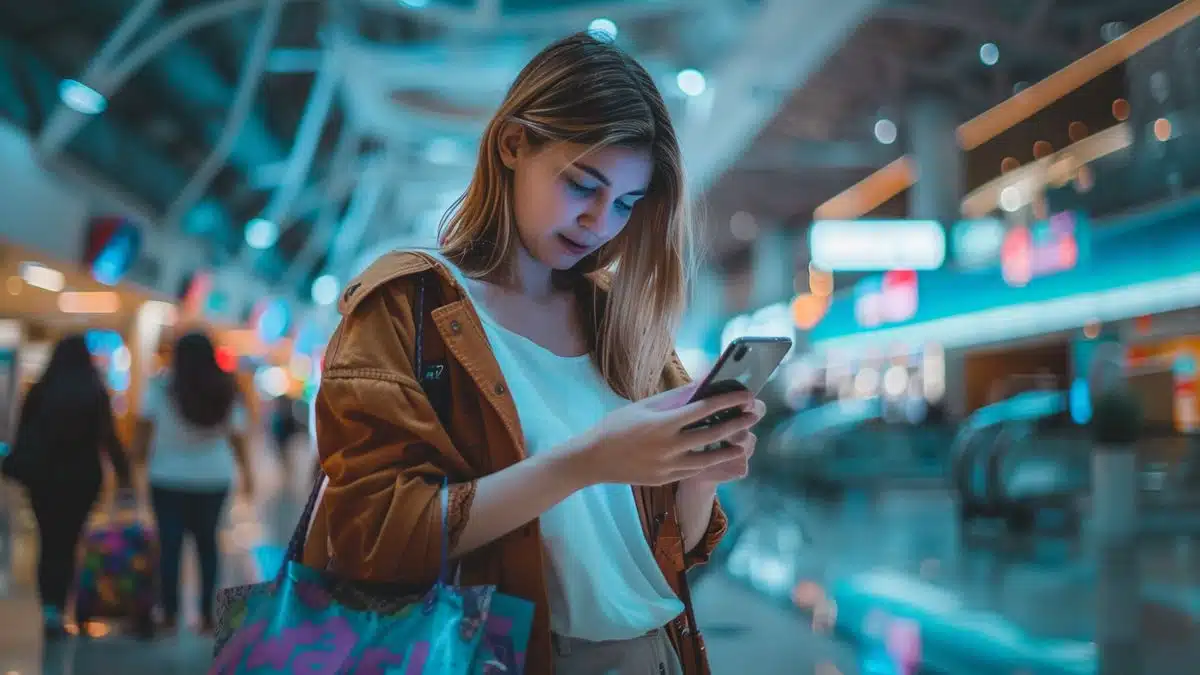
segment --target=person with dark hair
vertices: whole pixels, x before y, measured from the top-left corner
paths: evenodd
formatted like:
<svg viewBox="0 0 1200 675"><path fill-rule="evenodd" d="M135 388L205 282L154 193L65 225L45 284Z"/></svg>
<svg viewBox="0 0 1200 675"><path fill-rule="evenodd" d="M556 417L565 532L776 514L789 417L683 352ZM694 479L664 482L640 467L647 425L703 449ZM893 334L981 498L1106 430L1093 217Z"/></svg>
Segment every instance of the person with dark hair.
<svg viewBox="0 0 1200 675"><path fill-rule="evenodd" d="M201 576L201 632L211 632L214 626L214 602L219 558L216 534L229 490L240 468L243 491L249 494L251 489L248 458L244 440L245 412L238 399L234 377L220 368L212 341L203 333L193 332L182 336L176 343L169 372L148 382L142 401L138 440L139 456L150 455L148 472L153 504L161 539L161 588L165 629L175 628L179 613L179 574L184 534L191 534L199 557Z"/></svg>
<svg viewBox="0 0 1200 675"><path fill-rule="evenodd" d="M73 335L58 342L41 378L30 388L22 407L12 456L5 464L5 473L25 484L28 490L40 537L37 584L43 608L45 633L48 638L65 637L63 613L76 570L76 548L87 519L101 491L103 480L102 455L107 456L123 489L130 486L130 471L124 451L115 433L111 400L82 335Z"/></svg>

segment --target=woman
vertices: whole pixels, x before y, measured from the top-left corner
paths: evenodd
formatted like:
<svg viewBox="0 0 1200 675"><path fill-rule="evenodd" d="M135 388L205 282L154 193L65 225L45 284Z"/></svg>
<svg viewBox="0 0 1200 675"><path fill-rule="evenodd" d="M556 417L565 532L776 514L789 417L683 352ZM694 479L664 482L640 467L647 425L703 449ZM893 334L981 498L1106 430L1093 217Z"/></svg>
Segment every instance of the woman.
<svg viewBox="0 0 1200 675"><path fill-rule="evenodd" d="M497 584L502 592L532 600L537 606L525 672L653 674L708 672L702 645L693 625L682 571L706 558L722 535L726 520L714 498L717 484L744 476L756 439L748 429L763 415L763 406L744 391L689 405L687 378L672 349L686 294L687 227L681 157L666 107L648 72L609 42L579 33L547 47L522 70L483 136L473 180L443 228L439 253L399 252L384 257L348 286L339 305L344 318L328 346L316 414L319 451L329 482L305 550L305 562L351 578L426 586L437 578L444 526L462 584ZM719 425L685 432L680 428L719 409L739 407L749 414ZM423 324L421 383L414 372L417 321ZM449 390L444 405L432 405L426 391ZM442 523L442 481L448 481L448 522ZM692 451L722 439L730 445L710 453ZM421 283L425 316L415 310Z"/></svg>
<svg viewBox="0 0 1200 675"><path fill-rule="evenodd" d="M13 455L4 472L13 474L27 486L39 533L38 590L43 607L44 629L48 639L65 636L63 613L76 570L76 550L85 522L99 495L103 480L102 455L107 456L117 475L120 488L130 487L129 465L114 429L111 399L82 336L65 337L56 346L41 378L30 388L22 407Z"/></svg>
<svg viewBox="0 0 1200 675"><path fill-rule="evenodd" d="M246 414L237 400L234 377L219 367L212 341L202 333L193 332L182 336L175 344L169 373L149 380L144 392L138 438L139 457L151 450L148 472L154 510L161 543L161 587L165 629L172 630L177 626L180 606L179 575L183 536L190 533L194 541L201 571L201 633L214 630L214 603L219 559L217 533L226 498L239 469L245 493L250 491L249 465L243 435Z"/></svg>

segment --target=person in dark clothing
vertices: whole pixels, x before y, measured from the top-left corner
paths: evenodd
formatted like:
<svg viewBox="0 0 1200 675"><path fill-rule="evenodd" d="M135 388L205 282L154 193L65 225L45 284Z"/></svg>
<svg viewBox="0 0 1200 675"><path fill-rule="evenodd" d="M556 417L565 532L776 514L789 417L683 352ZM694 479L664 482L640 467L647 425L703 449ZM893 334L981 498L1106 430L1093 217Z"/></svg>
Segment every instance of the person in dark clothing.
<svg viewBox="0 0 1200 675"><path fill-rule="evenodd" d="M63 613L76 570L76 548L88 516L99 495L103 480L102 454L108 458L123 489L131 487L129 466L121 443L116 436L110 397L82 336L65 337L57 345L40 380L31 387L22 405L13 453L14 472L28 490L41 540L38 563L38 591L43 607L46 636L53 638L65 635Z"/></svg>
<svg viewBox="0 0 1200 675"><path fill-rule="evenodd" d="M180 609L179 578L183 538L189 534L195 542L201 575L201 632L210 633L215 627L214 602L219 563L217 533L227 496L235 477L240 474L244 493L251 493L249 466L244 440L245 412L238 400L234 377L219 367L214 346L206 334L192 332L181 337L174 348L170 372L146 383L136 445L138 457L149 456L148 469L154 511L159 527L161 550L161 593L166 630L175 629Z"/></svg>

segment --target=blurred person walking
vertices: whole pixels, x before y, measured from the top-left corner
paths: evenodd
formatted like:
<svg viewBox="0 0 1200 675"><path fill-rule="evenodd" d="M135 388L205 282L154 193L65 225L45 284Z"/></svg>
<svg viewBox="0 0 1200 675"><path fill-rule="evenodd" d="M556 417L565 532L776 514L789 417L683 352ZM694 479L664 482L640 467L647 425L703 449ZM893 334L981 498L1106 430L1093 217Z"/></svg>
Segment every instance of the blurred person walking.
<svg viewBox="0 0 1200 675"><path fill-rule="evenodd" d="M51 639L65 636L64 613L68 594L76 575L77 549L86 521L100 494L103 482L102 457L106 457L117 475L119 488L127 491L131 485L128 461L115 431L111 399L82 335L64 337L56 346L41 378L30 388L22 406L12 455L4 462L4 473L27 486L40 538L37 572L38 591L42 603L45 635Z"/></svg>
<svg viewBox="0 0 1200 675"><path fill-rule="evenodd" d="M196 547L201 575L201 632L211 632L214 625L214 598L219 569L218 530L228 494L240 470L243 492L250 496L252 487L245 437L246 413L238 398L234 377L219 367L213 343L205 333L191 332L179 338L174 347L169 368L148 382L143 395L136 445L137 457L149 459L148 472L153 508L158 525L161 546L160 577L165 630L176 628L180 609L180 571L183 536L190 534Z"/></svg>
<svg viewBox="0 0 1200 675"><path fill-rule="evenodd" d="M582 32L549 45L522 70L483 135L472 183L444 223L438 250L397 252L384 256L349 284L341 300L342 323L330 341L316 404L317 446L328 481L304 553L304 565L354 579L429 588L439 577L443 531L463 585L496 584L500 592L530 600L536 607L525 673L664 675L709 673L705 650L694 622L684 569L707 560L727 527L715 495L718 484L745 476L764 405L744 391L688 404L692 389L673 348L687 293L690 236L680 150L665 104L649 72L609 41ZM685 431L687 425L728 407L748 414L710 426ZM729 445L709 452L693 451L724 439Z"/></svg>

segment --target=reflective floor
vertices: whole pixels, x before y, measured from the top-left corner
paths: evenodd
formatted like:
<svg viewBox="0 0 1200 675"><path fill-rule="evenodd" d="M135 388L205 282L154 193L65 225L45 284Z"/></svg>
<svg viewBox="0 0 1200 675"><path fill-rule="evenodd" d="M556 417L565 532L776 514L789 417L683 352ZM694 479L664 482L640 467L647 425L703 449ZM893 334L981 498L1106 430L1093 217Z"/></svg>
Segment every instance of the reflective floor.
<svg viewBox="0 0 1200 675"><path fill-rule="evenodd" d="M1200 544L1186 537L1159 537L1126 551L1100 556L1092 552L1086 537L1050 531L1018 540L985 523L965 530L958 525L953 501L943 490L927 489L851 492L838 503L807 500L746 482L731 495L731 509L738 526L722 556L695 585L697 612L717 675L753 673L872 675L930 672L970 675L1065 674L1173 675L1195 673L1200 654ZM15 524L7 582L0 590L0 675L188 675L205 673L211 644L189 631L145 643L121 635L115 626L94 627L91 639L73 638L43 650L37 604L30 587L35 543L18 512ZM245 583L277 565L285 537L298 515L307 471L297 471L289 484L272 455L260 456L259 500L233 503L222 537L225 584ZM185 567L185 586L195 588L195 568ZM923 670L906 669L905 664L918 662Z"/></svg>

